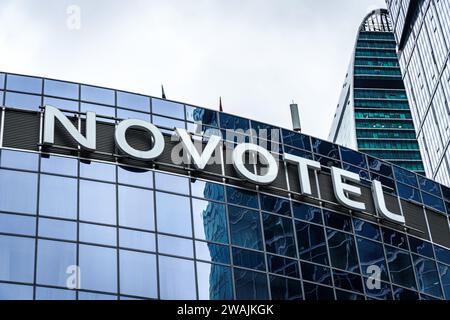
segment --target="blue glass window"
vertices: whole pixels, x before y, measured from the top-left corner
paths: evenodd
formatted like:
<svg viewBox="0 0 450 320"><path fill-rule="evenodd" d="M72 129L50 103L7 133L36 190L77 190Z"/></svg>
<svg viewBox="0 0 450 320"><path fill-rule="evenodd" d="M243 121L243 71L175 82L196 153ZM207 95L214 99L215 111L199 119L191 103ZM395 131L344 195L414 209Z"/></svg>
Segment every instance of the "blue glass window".
<svg viewBox="0 0 450 320"><path fill-rule="evenodd" d="M283 140L284 144L292 146L301 149L310 151L311 150L311 146L310 137L304 135L293 131L289 131L284 129L282 129Z"/></svg>
<svg viewBox="0 0 450 320"><path fill-rule="evenodd" d="M260 252L252 251L233 247L232 249L233 261L234 265L246 268L258 270L266 270L265 263L264 254Z"/></svg>
<svg viewBox="0 0 450 320"><path fill-rule="evenodd" d="M266 250L272 253L285 256L296 257L296 251L295 244L293 227L291 219L264 213L263 216L263 225L264 229L265 241Z"/></svg>
<svg viewBox="0 0 450 320"><path fill-rule="evenodd" d="M372 285L367 287L367 283L371 283L374 282L370 279L365 278L363 280L365 284L365 288L367 296L368 296L375 299L384 300L391 300L393 299L390 285L386 283L382 282L379 282L380 285L379 288L375 288L377 287Z"/></svg>
<svg viewBox="0 0 450 320"><path fill-rule="evenodd" d="M78 100L79 95L79 85L74 83L65 82L52 80L45 80L44 83L44 94L46 95L59 97Z"/></svg>
<svg viewBox="0 0 450 320"><path fill-rule="evenodd" d="M300 281L271 275L270 278L271 298L274 300L281 300L285 301L296 300L303 300L302 294L302 290Z"/></svg>
<svg viewBox="0 0 450 320"><path fill-rule="evenodd" d="M436 259L439 261L447 264L450 265L450 250L443 248L439 246L436 245L434 246L435 250Z"/></svg>
<svg viewBox="0 0 450 320"><path fill-rule="evenodd" d="M416 176L416 174L410 171L394 166L394 172L396 180L413 187L418 188L418 184Z"/></svg>
<svg viewBox="0 0 450 320"><path fill-rule="evenodd" d="M190 204L189 198L158 192L156 195L157 219L157 228L158 232L161 232L179 235L191 237L192 235L192 228Z"/></svg>
<svg viewBox="0 0 450 320"><path fill-rule="evenodd" d="M358 237L357 239L357 243L362 274L369 277L374 276L374 272L370 269L374 266L378 267L381 272L381 280L389 281L388 272L386 265L383 247L381 243L363 239Z"/></svg>
<svg viewBox="0 0 450 320"><path fill-rule="evenodd" d="M370 223L366 221L355 218L353 218L353 222L354 226L355 234L371 239L380 241L381 239L381 233L379 228L377 225Z"/></svg>
<svg viewBox="0 0 450 320"><path fill-rule="evenodd" d="M347 148L341 147L340 146L341 156L343 161L361 168L367 169L367 163L365 155L356 151Z"/></svg>
<svg viewBox="0 0 450 320"><path fill-rule="evenodd" d="M234 268L234 275L236 294L236 300L265 300L269 298L268 289L267 278L266 274L260 273Z"/></svg>
<svg viewBox="0 0 450 320"><path fill-rule="evenodd" d="M199 180L191 181L191 188L192 196L202 198L219 201L225 201L224 190L224 186L219 184Z"/></svg>
<svg viewBox="0 0 450 320"><path fill-rule="evenodd" d="M77 216L77 181L76 179L61 177L46 175L41 175L40 180L40 200L39 213L41 215L71 219L75 219Z"/></svg>
<svg viewBox="0 0 450 320"><path fill-rule="evenodd" d="M116 173L115 166L113 165L97 162L88 162L80 161L80 177L105 181L112 182L116 182Z"/></svg>
<svg viewBox="0 0 450 320"><path fill-rule="evenodd" d="M197 259L209 262L221 263L226 264L230 264L230 256L229 247L227 246L214 244L200 241L195 241L196 255Z"/></svg>
<svg viewBox="0 0 450 320"><path fill-rule="evenodd" d="M0 210L5 211L22 213L27 214L36 214L37 190L37 174L26 173L7 170L0 170Z"/></svg>
<svg viewBox="0 0 450 320"><path fill-rule="evenodd" d="M189 193L189 182L188 178L167 174L157 172L155 175L155 185L157 189L170 192L188 195Z"/></svg>
<svg viewBox="0 0 450 320"><path fill-rule="evenodd" d="M336 300L339 301L348 301L365 300L364 296L355 293L347 292L349 291L336 290Z"/></svg>
<svg viewBox="0 0 450 320"><path fill-rule="evenodd" d="M5 83L5 75L4 73L0 73L0 89L4 89Z"/></svg>
<svg viewBox="0 0 450 320"><path fill-rule="evenodd" d="M0 214L0 232L3 233L34 236L36 231L36 218L34 217L17 215L7 214Z"/></svg>
<svg viewBox="0 0 450 320"><path fill-rule="evenodd" d="M113 90L105 89L103 88L83 85L81 87L81 100L86 101L110 105L115 105L115 94Z"/></svg>
<svg viewBox="0 0 450 320"><path fill-rule="evenodd" d="M118 106L139 111L148 112L150 112L150 98L145 96L118 91L117 94L117 106Z"/></svg>
<svg viewBox="0 0 450 320"><path fill-rule="evenodd" d="M159 256L159 270L160 292L160 298L164 300L192 300L196 299L196 288L195 279L194 262L186 260L162 256Z"/></svg>
<svg viewBox="0 0 450 320"><path fill-rule="evenodd" d="M436 264L433 260L430 260L413 254L413 259L417 278L417 282L419 287L420 292L431 295L437 297L442 297L442 291Z"/></svg>
<svg viewBox="0 0 450 320"><path fill-rule="evenodd" d="M297 260L290 259L282 257L271 255L267 255L268 270L269 272L285 276L296 278L300 278L300 274L298 262Z"/></svg>
<svg viewBox="0 0 450 320"><path fill-rule="evenodd" d="M399 248L402 249L408 250L408 245L406 235L402 233L397 232L393 230L385 228L382 228L383 240L385 244L388 244Z"/></svg>
<svg viewBox="0 0 450 320"><path fill-rule="evenodd" d="M218 121L217 112L210 110L205 109L191 106L186 106L186 117L187 121L190 121L203 125L218 127Z"/></svg>
<svg viewBox="0 0 450 320"><path fill-rule="evenodd" d="M267 195L261 194L260 196L261 206L261 210L279 214L282 215L291 216L290 200L282 198L274 197Z"/></svg>
<svg viewBox="0 0 450 320"><path fill-rule="evenodd" d="M119 225L127 227L152 231L155 229L153 191L123 186L118 186L119 197Z"/></svg>
<svg viewBox="0 0 450 320"><path fill-rule="evenodd" d="M314 138L312 138L312 144L313 150L314 152L329 158L337 159L339 160L340 159L338 146L329 142Z"/></svg>
<svg viewBox="0 0 450 320"><path fill-rule="evenodd" d="M301 264L301 268L303 279L309 281L321 284L328 285L332 286L332 281L330 268L325 267L313 264L302 262Z"/></svg>
<svg viewBox="0 0 450 320"><path fill-rule="evenodd" d="M5 106L7 107L23 109L35 111L39 111L39 107L41 106L41 96L26 94L7 92L5 96Z"/></svg>
<svg viewBox="0 0 450 320"><path fill-rule="evenodd" d="M79 245L79 266L82 271L81 278L81 288L89 290L117 293L117 253L115 249L85 245Z"/></svg>
<svg viewBox="0 0 450 320"><path fill-rule="evenodd" d="M193 199L192 203L195 235L197 239L215 242L228 243L228 232L225 205L211 202Z"/></svg>
<svg viewBox="0 0 450 320"><path fill-rule="evenodd" d="M185 118L184 105L182 104L164 100L153 98L152 99L152 113L175 118L183 119Z"/></svg>
<svg viewBox="0 0 450 320"><path fill-rule="evenodd" d="M237 130L241 130L247 132L250 128L249 124L249 120L235 116L230 115L222 113L220 113L220 127L225 129L229 129L234 131Z"/></svg>
<svg viewBox="0 0 450 320"><path fill-rule="evenodd" d="M258 208L258 201L257 194L254 192L249 191L232 187L227 187L227 198L228 202L233 204L245 206L254 208Z"/></svg>
<svg viewBox="0 0 450 320"><path fill-rule="evenodd" d="M120 258L120 288L121 294L124 294L149 298L157 298L157 283L156 260L155 255L143 253L120 250L119 260Z"/></svg>
<svg viewBox="0 0 450 320"><path fill-rule="evenodd" d="M155 236L153 233L144 232L124 229L119 229L119 233L120 247L125 248L134 249L144 251L152 251L152 252L156 251Z"/></svg>
<svg viewBox="0 0 450 320"><path fill-rule="evenodd" d="M102 294L98 293L84 292L80 291L78 295L78 300L103 300L117 300L117 296L113 295Z"/></svg>
<svg viewBox="0 0 450 320"><path fill-rule="evenodd" d="M4 105L3 99L4 97L4 92L2 91L0 91L0 101L1 105Z"/></svg>
<svg viewBox="0 0 450 320"><path fill-rule="evenodd" d="M298 246L300 259L327 265L328 263L328 256L326 242L323 227L318 226L298 221L295 222Z"/></svg>
<svg viewBox="0 0 450 320"><path fill-rule="evenodd" d="M448 300L450 299L450 266L447 266L442 264L438 264L439 272L440 277L442 285L444 291L445 299Z"/></svg>
<svg viewBox="0 0 450 320"><path fill-rule="evenodd" d="M85 103L81 103L80 106L80 112L86 113L87 112L95 112L97 116L111 117L115 117L115 108L111 107L93 104ZM97 121L111 122L115 122L112 120L108 120L100 118L101 119L97 119Z"/></svg>
<svg viewBox="0 0 450 320"><path fill-rule="evenodd" d="M174 128L185 128L185 122L182 121L160 116L153 115L152 119L152 123L158 127L169 129L167 130L162 130L164 133L171 134L173 133Z"/></svg>
<svg viewBox="0 0 450 320"><path fill-rule="evenodd" d="M394 299L397 300L406 300L404 301L413 300L411 301L419 300L419 296L417 292L394 286L393 288L394 292Z"/></svg>
<svg viewBox="0 0 450 320"><path fill-rule="evenodd" d="M52 173L73 176L77 176L78 168L78 161L75 159L63 157L53 156L53 155L48 157L42 156L41 159L41 172Z"/></svg>
<svg viewBox="0 0 450 320"><path fill-rule="evenodd" d="M39 236L41 237L58 239L76 241L77 239L77 226L75 222L71 222L67 221L51 219L39 218Z"/></svg>
<svg viewBox="0 0 450 320"><path fill-rule="evenodd" d="M352 225L351 218L338 213L326 210L324 210L324 214L325 224L330 227L344 231L351 232L352 232Z"/></svg>
<svg viewBox="0 0 450 320"><path fill-rule="evenodd" d="M177 256L191 258L194 256L193 249L194 244L192 240L185 239L181 238L162 235L158 235L158 249L159 253Z"/></svg>
<svg viewBox="0 0 450 320"><path fill-rule="evenodd" d="M331 263L333 267L352 272L359 272L358 260L357 257L355 243L353 235L346 234L341 232L331 230L327 230L328 243L329 247Z"/></svg>
<svg viewBox="0 0 450 320"><path fill-rule="evenodd" d="M75 277L75 274L67 273L67 271L74 272L68 267L76 266L76 244L71 243L43 240L39 240L38 245L37 272L37 283L40 284L66 287L68 281L71 276ZM75 280L73 284L77 284Z"/></svg>
<svg viewBox="0 0 450 320"><path fill-rule="evenodd" d="M354 292L364 293L363 292L363 287L362 283L361 276L359 275L348 273L341 271L334 270L333 273L334 283L337 288L348 290Z"/></svg>
<svg viewBox="0 0 450 320"><path fill-rule="evenodd" d="M443 196L445 200L450 202L450 188L446 187L442 185L441 184L441 188Z"/></svg>
<svg viewBox="0 0 450 320"><path fill-rule="evenodd" d="M387 177L393 178L393 175L392 166L386 163L374 158L370 157L368 157L369 161L369 169L372 171Z"/></svg>
<svg viewBox="0 0 450 320"><path fill-rule="evenodd" d="M233 295L232 280L231 269L228 267L213 264L203 263L197 263L197 280L199 295L199 300L233 300Z"/></svg>
<svg viewBox="0 0 450 320"><path fill-rule="evenodd" d="M2 167L27 170L36 171L38 170L38 155L34 153L22 152L7 150L3 149L1 152L0 165Z"/></svg>
<svg viewBox="0 0 450 320"><path fill-rule="evenodd" d="M153 172L142 169L138 169L130 167L126 167L118 166L118 182L124 184L143 187L146 188L153 188Z"/></svg>
<svg viewBox="0 0 450 320"><path fill-rule="evenodd" d="M51 288L43 287L37 287L36 290L36 300L59 300L57 301L65 300L75 300L76 298L76 292L72 290L67 290Z"/></svg>
<svg viewBox="0 0 450 320"><path fill-rule="evenodd" d="M97 225L91 224L80 223L79 227L79 231L80 241L90 243L103 245L116 246L117 244L117 232L116 228L112 227L101 226Z"/></svg>
<svg viewBox="0 0 450 320"><path fill-rule="evenodd" d="M229 217L231 238L231 243L238 246L259 250L263 250L262 243L262 237L260 220L259 213L256 211L241 208L232 206L228 206Z"/></svg>
<svg viewBox="0 0 450 320"><path fill-rule="evenodd" d="M80 220L99 223L112 224L116 224L116 186L111 184L81 180L80 181Z"/></svg>
<svg viewBox="0 0 450 320"><path fill-rule="evenodd" d="M147 122L151 122L151 118L150 114L139 112L127 110L119 108L117 108L117 118L126 120L127 119L137 119L142 120Z"/></svg>
<svg viewBox="0 0 450 320"><path fill-rule="evenodd" d="M428 179L421 176L418 176L419 184L422 191L425 191L434 195L438 197L441 197L440 187L439 184L433 181Z"/></svg>
<svg viewBox="0 0 450 320"><path fill-rule="evenodd" d="M408 239L409 239L410 249L413 252L430 258L434 258L433 247L431 243L429 242L424 241L420 239L409 236Z"/></svg>
<svg viewBox="0 0 450 320"><path fill-rule="evenodd" d="M392 282L396 284L401 285L408 288L416 289L415 279L410 256L407 252L390 247L385 245L385 249Z"/></svg>
<svg viewBox="0 0 450 320"><path fill-rule="evenodd" d="M424 204L434 209L442 212L446 212L445 208L444 203L441 199L431 195L425 192L421 192L422 197L423 201Z"/></svg>
<svg viewBox="0 0 450 320"><path fill-rule="evenodd" d="M334 300L334 293L332 288L322 286L314 284L306 283L304 283L304 294L305 300L311 300L315 301L326 300Z"/></svg>
<svg viewBox="0 0 450 320"><path fill-rule="evenodd" d="M420 203L421 201L420 191L419 190L405 185L401 183L398 182L396 183L398 195L402 198L408 200L412 200Z"/></svg>
<svg viewBox="0 0 450 320"><path fill-rule="evenodd" d="M17 285L2 283L0 283L0 299L3 300L32 300L33 298L33 287L31 286L21 285Z"/></svg>
<svg viewBox="0 0 450 320"><path fill-rule="evenodd" d="M42 90L42 79L40 78L8 74L7 79L7 85L6 89L8 90L25 92L30 93L41 94Z"/></svg>
<svg viewBox="0 0 450 320"><path fill-rule="evenodd" d="M15 237L9 236L0 236L0 261L3 261L0 265L0 280L18 282L33 282L34 272L35 242L35 240L30 238Z"/></svg>
<svg viewBox="0 0 450 320"><path fill-rule="evenodd" d="M321 224L323 223L322 218L322 213L320 208L301 203L293 202L292 202L294 217L298 219L310 222Z"/></svg>

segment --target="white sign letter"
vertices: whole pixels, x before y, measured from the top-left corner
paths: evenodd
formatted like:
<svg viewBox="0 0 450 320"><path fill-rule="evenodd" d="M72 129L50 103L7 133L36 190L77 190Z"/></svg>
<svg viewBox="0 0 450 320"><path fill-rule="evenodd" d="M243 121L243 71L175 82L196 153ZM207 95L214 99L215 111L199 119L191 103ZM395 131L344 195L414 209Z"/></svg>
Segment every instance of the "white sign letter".
<svg viewBox="0 0 450 320"><path fill-rule="evenodd" d="M331 170L333 185L334 192L337 199L339 203L354 210L358 210L362 211L366 209L366 207L364 203L352 200L348 197L349 195L356 196L361 196L361 190L359 187L347 184L342 180L344 179L347 181L356 182L356 183L360 182L360 178L358 174L351 172L338 168L332 167Z"/></svg>
<svg viewBox="0 0 450 320"><path fill-rule="evenodd" d="M372 183L372 193L375 204L375 207L378 214L393 222L399 223L404 225L405 223L405 219L402 215L393 213L388 210L385 202L384 195L381 182L377 180L373 180Z"/></svg>
<svg viewBox="0 0 450 320"><path fill-rule="evenodd" d="M310 169L320 171L321 165L319 162L289 154L285 153L284 156L285 161L293 164L298 165L298 172L299 176L301 193L307 195L312 196L311 182L309 176L308 170Z"/></svg>

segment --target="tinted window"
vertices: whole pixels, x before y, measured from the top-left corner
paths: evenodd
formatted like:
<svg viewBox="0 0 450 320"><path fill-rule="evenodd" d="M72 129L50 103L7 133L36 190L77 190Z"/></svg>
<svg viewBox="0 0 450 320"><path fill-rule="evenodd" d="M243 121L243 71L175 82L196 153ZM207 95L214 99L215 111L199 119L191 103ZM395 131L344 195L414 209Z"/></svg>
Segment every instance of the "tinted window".
<svg viewBox="0 0 450 320"><path fill-rule="evenodd" d="M134 94L123 92L117 92L117 105L121 107L122 107L139 111L148 112L150 112L150 98L145 96Z"/></svg>
<svg viewBox="0 0 450 320"><path fill-rule="evenodd" d="M90 181L80 180L80 219L85 221L109 224L116 224L116 189L115 185Z"/></svg>
<svg viewBox="0 0 450 320"><path fill-rule="evenodd" d="M413 258L417 280L418 285L420 292L431 295L437 297L442 297L442 292L437 269L436 264L434 261L415 255L413 255Z"/></svg>
<svg viewBox="0 0 450 320"><path fill-rule="evenodd" d="M156 260L155 255L121 250L120 253L120 289L121 293L135 296L139 296L149 298L157 298L157 283Z"/></svg>
<svg viewBox="0 0 450 320"><path fill-rule="evenodd" d="M342 158L343 161L356 166L366 169L367 167L367 163L365 155L356 151L342 147L340 147L341 154Z"/></svg>
<svg viewBox="0 0 450 320"><path fill-rule="evenodd" d="M382 228L383 239L385 243L403 249L408 250L408 245L406 235L395 231L390 229Z"/></svg>
<svg viewBox="0 0 450 320"><path fill-rule="evenodd" d="M108 164L96 162L91 162L87 163L83 161L80 161L80 176L84 178L88 178L93 179L106 181L115 182L116 178L115 177L115 166Z"/></svg>
<svg viewBox="0 0 450 320"><path fill-rule="evenodd" d="M313 150L314 152L320 154L329 158L338 159L340 159L338 146L326 141L321 140L313 138L312 140L313 146L312 144Z"/></svg>
<svg viewBox="0 0 450 320"><path fill-rule="evenodd" d="M401 285L408 288L416 289L416 285L415 281L414 274L412 267L410 255L406 252L390 247L386 246L386 254L392 282L396 284Z"/></svg>
<svg viewBox="0 0 450 320"><path fill-rule="evenodd" d="M361 270L362 274L369 277L373 275L373 270L374 266L378 267L378 270L381 271L381 279L385 281L389 281L388 273L386 265L383 247L381 244L373 241L367 240L361 238L357 238L357 242L360 262L361 264Z"/></svg>
<svg viewBox="0 0 450 320"><path fill-rule="evenodd" d="M302 262L301 267L303 279L314 282L326 285L332 285L331 273L330 268L325 267L313 264Z"/></svg>
<svg viewBox="0 0 450 320"><path fill-rule="evenodd" d="M153 172L145 170L137 169L130 167L126 167L118 166L118 182L124 184L132 185L147 188L153 188Z"/></svg>
<svg viewBox="0 0 450 320"><path fill-rule="evenodd" d="M5 106L13 108L17 108L35 111L39 111L39 107L41 106L41 96L32 95L26 94L7 92L5 96Z"/></svg>
<svg viewBox="0 0 450 320"><path fill-rule="evenodd" d="M433 247L431 243L412 237L408 237L411 251L418 254L426 256L430 258L434 258Z"/></svg>
<svg viewBox="0 0 450 320"><path fill-rule="evenodd" d="M320 208L299 203L295 202L292 202L293 206L293 209L294 217L298 219L316 223L320 224L324 223L322 221L322 213Z"/></svg>
<svg viewBox="0 0 450 320"><path fill-rule="evenodd" d="M17 285L3 283L0 283L0 299L3 300L32 300L33 298L33 286Z"/></svg>
<svg viewBox="0 0 450 320"><path fill-rule="evenodd" d="M113 90L110 90L102 88L82 85L81 88L81 100L87 101L104 104L115 105L115 94Z"/></svg>
<svg viewBox="0 0 450 320"><path fill-rule="evenodd" d="M153 199L154 193L151 191L141 189L122 186L119 186L119 224L122 226L147 230L154 230L155 226L154 217L154 203Z"/></svg>
<svg viewBox="0 0 450 320"><path fill-rule="evenodd" d="M217 127L218 125L217 112L214 111L201 108L189 106L186 106L186 119L193 122L204 125L212 126Z"/></svg>
<svg viewBox="0 0 450 320"><path fill-rule="evenodd" d="M270 276L271 299L276 300L302 300L302 290L300 281L298 281L291 279L275 276Z"/></svg>
<svg viewBox="0 0 450 320"><path fill-rule="evenodd" d="M5 211L15 212L29 214L36 214L37 190L37 174L18 172L6 170L0 170L0 210Z"/></svg>
<svg viewBox="0 0 450 320"><path fill-rule="evenodd" d="M158 231L162 232L191 237L192 235L191 216L190 203L189 198L157 192L156 195L157 219Z"/></svg>
<svg viewBox="0 0 450 320"><path fill-rule="evenodd" d="M228 243L228 232L225 208L225 205L201 200L192 200L193 212L195 236L198 239L223 243Z"/></svg>
<svg viewBox="0 0 450 320"><path fill-rule="evenodd" d="M207 182L199 180L194 180L196 181L191 182L191 188L192 196L196 197L205 198L211 200L221 201L225 201L224 190L224 186L210 182Z"/></svg>
<svg viewBox="0 0 450 320"><path fill-rule="evenodd" d="M117 253L115 249L104 248L100 247L84 245L79 245L79 262L82 272L81 285L82 289L116 293L117 289Z"/></svg>
<svg viewBox="0 0 450 320"><path fill-rule="evenodd" d="M62 99L52 98L48 97L44 97L44 101L43 105L46 106L50 105L51 106L55 107L61 110L66 110L78 112L79 110L79 102L77 101Z"/></svg>
<svg viewBox="0 0 450 320"><path fill-rule="evenodd" d="M264 257L264 253L253 251L237 248L232 248L232 252L233 260L234 265L250 269L254 269L263 271L266 270Z"/></svg>
<svg viewBox="0 0 450 320"><path fill-rule="evenodd" d="M184 113L184 105L178 103L152 98L152 112L156 114L162 115L175 118L183 119L185 118Z"/></svg>
<svg viewBox="0 0 450 320"><path fill-rule="evenodd" d="M155 173L155 184L156 188L160 190L183 194L189 195L189 181L187 178L178 176L160 173Z"/></svg>
<svg viewBox="0 0 450 320"><path fill-rule="evenodd" d="M78 161L75 159L67 158L63 157L53 156L46 157L42 156L41 159L41 171L44 172L51 173L60 174L64 175L77 176L78 168Z"/></svg>
<svg viewBox="0 0 450 320"><path fill-rule="evenodd" d="M116 228L96 225L90 224L81 223L79 226L79 233L80 241L89 243L105 245L116 246L117 240L116 242L117 234Z"/></svg>
<svg viewBox="0 0 450 320"><path fill-rule="evenodd" d="M39 221L39 236L41 237L58 239L75 241L77 238L77 226L75 222L64 221L60 220L40 218Z"/></svg>
<svg viewBox="0 0 450 320"><path fill-rule="evenodd" d="M258 201L257 194L254 192L249 191L241 189L239 189L231 187L227 187L227 199L229 203L245 206L254 208L258 208Z"/></svg>
<svg viewBox="0 0 450 320"><path fill-rule="evenodd" d="M234 268L234 275L236 294L236 299L241 300L265 300L269 298L268 291L267 277L265 274Z"/></svg>
<svg viewBox="0 0 450 320"><path fill-rule="evenodd" d="M352 230L352 225L351 218L347 216L342 215L335 212L324 210L324 212L325 224L330 227L344 231L351 232Z"/></svg>
<svg viewBox="0 0 450 320"><path fill-rule="evenodd" d="M363 288L361 278L361 276L359 275L352 274L341 271L334 271L333 274L335 287L355 292L363 293Z"/></svg>
<svg viewBox="0 0 450 320"><path fill-rule="evenodd" d="M14 151L8 150L1 150L0 159L0 165L3 167L26 170L37 171L38 169L38 155L33 153L21 152Z"/></svg>
<svg viewBox="0 0 450 320"><path fill-rule="evenodd" d="M182 257L193 258L193 241L191 240L181 238L162 235L158 235L158 251L164 254L173 255Z"/></svg>
<svg viewBox="0 0 450 320"><path fill-rule="evenodd" d="M324 233L324 228L310 224L297 221L295 222L297 238L298 245L299 255L301 259L313 262L328 265L328 256L326 243Z"/></svg>
<svg viewBox="0 0 450 320"><path fill-rule="evenodd" d="M16 75L8 74L7 79L7 90L17 91L40 94L42 91L42 78L38 78Z"/></svg>
<svg viewBox="0 0 450 320"><path fill-rule="evenodd" d="M267 255L268 271L274 273L285 276L300 278L300 274L298 262L297 260L290 259L282 257L271 255Z"/></svg>
<svg viewBox="0 0 450 320"><path fill-rule="evenodd" d="M45 80L44 85L44 94L52 96L54 96L72 99L78 99L79 95L79 88L78 84L66 82L50 80Z"/></svg>
<svg viewBox="0 0 450 320"><path fill-rule="evenodd" d="M441 247L435 245L434 247L435 249L436 259L439 261L447 264L450 265L450 250L445 249Z"/></svg>
<svg viewBox="0 0 450 320"><path fill-rule="evenodd" d="M304 292L305 300L311 300L315 301L320 300L334 300L334 293L332 288L322 286L308 283L304 283Z"/></svg>
<svg viewBox="0 0 450 320"><path fill-rule="evenodd" d="M310 139L309 137L296 132L290 131L283 129L282 130L283 140L284 144L286 144L298 148L310 151L311 150L311 146Z"/></svg>
<svg viewBox="0 0 450 320"><path fill-rule="evenodd" d="M355 234L368 238L375 240L381 240L381 233L379 228L377 225L355 218L353 218L353 222L354 226Z"/></svg>
<svg viewBox="0 0 450 320"><path fill-rule="evenodd" d="M295 244L293 227L291 219L281 217L269 214L263 214L263 223L265 239L266 250L272 253L285 256L296 257L296 251Z"/></svg>
<svg viewBox="0 0 450 320"><path fill-rule="evenodd" d="M119 229L119 238L121 247L145 251L156 251L155 239L155 235L152 233L143 232L131 230L123 229Z"/></svg>
<svg viewBox="0 0 450 320"><path fill-rule="evenodd" d="M39 210L41 215L73 219L77 218L77 180L75 179L46 175L41 175L40 180L40 205Z"/></svg>
<svg viewBox="0 0 450 320"><path fill-rule="evenodd" d="M35 235L36 229L35 224L36 226L36 217L23 216L7 214L0 214L0 232L5 233L24 235Z"/></svg>
<svg viewBox="0 0 450 320"><path fill-rule="evenodd" d="M160 298L167 300L191 300L196 299L196 288L195 279L194 262L186 260L162 256L159 256L159 269L160 291Z"/></svg>
<svg viewBox="0 0 450 320"><path fill-rule="evenodd" d="M36 290L36 300L75 300L76 298L76 293L75 291L59 289L50 288L42 287L37 287Z"/></svg>
<svg viewBox="0 0 450 320"><path fill-rule="evenodd" d="M230 224L231 242L235 245L252 249L263 250L262 241L261 226L259 214L257 211L250 210L236 207L232 206L228 206L229 220Z"/></svg>
<svg viewBox="0 0 450 320"><path fill-rule="evenodd" d="M406 184L417 188L418 186L416 175L415 173L406 170L398 167L394 166L394 170L395 178L399 181Z"/></svg>
<svg viewBox="0 0 450 320"><path fill-rule="evenodd" d="M358 261L356 251L355 243L353 235L346 234L338 231L327 230L328 244L329 246L331 263L333 267L348 271L355 272L359 272Z"/></svg>
<svg viewBox="0 0 450 320"><path fill-rule="evenodd" d="M92 112L96 113L97 116L111 117L115 117L115 108L106 106L93 104L85 103L81 103L80 106L80 111L83 112ZM112 120L108 120L100 118L96 121L101 121L114 123L114 121Z"/></svg>
<svg viewBox="0 0 450 320"><path fill-rule="evenodd" d="M33 282L34 271L35 239L6 236L0 236L0 254L2 263L0 267L0 280L18 282Z"/></svg>
<svg viewBox="0 0 450 320"><path fill-rule="evenodd" d="M249 130L250 126L249 125L249 121L246 119L226 114L222 113L220 113L220 127L226 129L246 131Z"/></svg>
<svg viewBox="0 0 450 320"><path fill-rule="evenodd" d="M200 241L195 241L196 254L196 258L200 260L219 263L230 264L230 254L228 246L219 245Z"/></svg>
<svg viewBox="0 0 450 320"><path fill-rule="evenodd" d="M137 119L149 122L151 121L151 117L150 114L148 114L140 112L133 111L117 108L117 118L122 119Z"/></svg>
<svg viewBox="0 0 450 320"><path fill-rule="evenodd" d="M229 267L222 266L213 264L201 263L197 263L197 279L199 295L200 300L233 300L233 292L231 270Z"/></svg>
<svg viewBox="0 0 450 320"><path fill-rule="evenodd" d="M260 196L261 206L261 210L288 216L291 216L290 201L287 199L279 198L261 194Z"/></svg>

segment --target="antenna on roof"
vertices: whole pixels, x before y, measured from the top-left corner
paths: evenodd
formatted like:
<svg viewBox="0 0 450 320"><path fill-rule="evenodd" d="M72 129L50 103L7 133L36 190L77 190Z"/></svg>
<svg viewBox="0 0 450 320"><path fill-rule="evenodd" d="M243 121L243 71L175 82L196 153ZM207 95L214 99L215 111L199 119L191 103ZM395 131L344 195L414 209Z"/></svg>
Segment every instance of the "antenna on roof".
<svg viewBox="0 0 450 320"><path fill-rule="evenodd" d="M301 132L301 125L299 111L298 106L293 100L290 106L291 115L292 123L293 130L297 132Z"/></svg>

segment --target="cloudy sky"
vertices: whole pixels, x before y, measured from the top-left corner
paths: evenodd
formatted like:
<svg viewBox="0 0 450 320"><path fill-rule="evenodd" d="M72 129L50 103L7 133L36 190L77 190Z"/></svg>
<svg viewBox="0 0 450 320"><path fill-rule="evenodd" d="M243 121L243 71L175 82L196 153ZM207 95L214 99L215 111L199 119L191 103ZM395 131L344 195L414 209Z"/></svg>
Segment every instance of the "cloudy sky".
<svg viewBox="0 0 450 320"><path fill-rule="evenodd" d="M366 13L373 9L386 6L384 0L121 0L0 0L0 70L74 81L121 89L160 97L160 84L164 84L168 98L210 108L218 108L218 98L222 95L224 111L290 128L289 103L293 100L299 103L304 133L326 139L329 130L354 44L357 29Z"/></svg>

